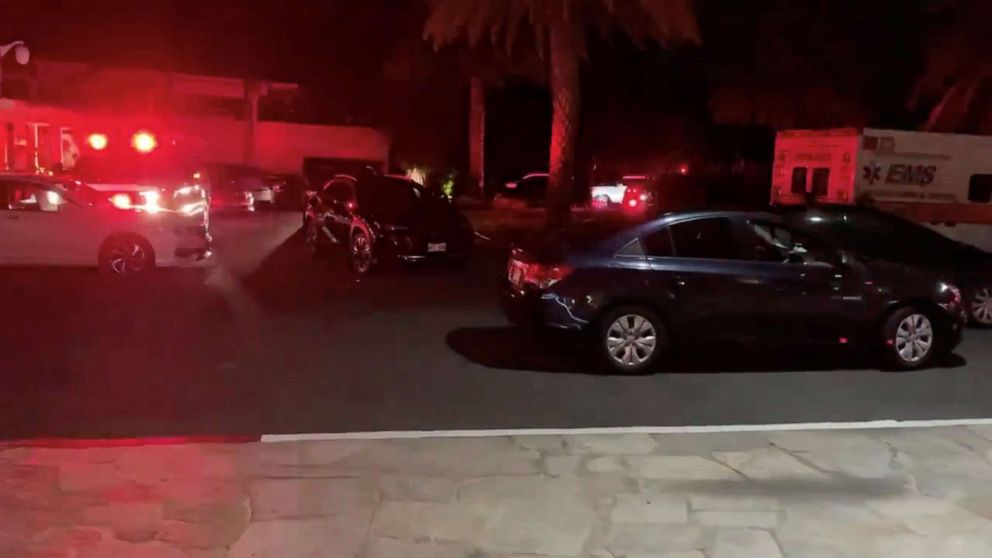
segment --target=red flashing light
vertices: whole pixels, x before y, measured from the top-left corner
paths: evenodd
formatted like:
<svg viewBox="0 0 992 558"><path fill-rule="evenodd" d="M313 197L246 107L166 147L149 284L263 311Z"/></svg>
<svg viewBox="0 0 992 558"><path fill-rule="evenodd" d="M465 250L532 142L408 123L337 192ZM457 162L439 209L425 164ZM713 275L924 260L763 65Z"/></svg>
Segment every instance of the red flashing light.
<svg viewBox="0 0 992 558"><path fill-rule="evenodd" d="M131 198L128 194L119 193L114 195L110 198L110 202L116 207L120 209L131 209L133 205Z"/></svg>
<svg viewBox="0 0 992 558"><path fill-rule="evenodd" d="M87 138L87 142L90 147L94 150L99 151L104 150L108 145L108 139L106 135L101 133L92 133Z"/></svg>
<svg viewBox="0 0 992 558"><path fill-rule="evenodd" d="M132 139L132 145L138 152L145 153L149 153L157 147L158 143L156 137L148 131L140 131L135 133Z"/></svg>
<svg viewBox="0 0 992 558"><path fill-rule="evenodd" d="M639 200L635 198L636 199L630 199L628 202L628 206L632 208L636 207L638 204Z"/></svg>
<svg viewBox="0 0 992 558"><path fill-rule="evenodd" d="M678 167L677 171L681 175L686 175L688 174L690 169L688 163L681 163Z"/></svg>

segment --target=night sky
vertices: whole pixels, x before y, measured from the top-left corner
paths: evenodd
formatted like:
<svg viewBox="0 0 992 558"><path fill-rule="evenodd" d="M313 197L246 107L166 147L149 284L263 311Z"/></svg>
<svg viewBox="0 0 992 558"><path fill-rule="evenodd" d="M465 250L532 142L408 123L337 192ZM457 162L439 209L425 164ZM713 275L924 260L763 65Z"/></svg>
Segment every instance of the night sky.
<svg viewBox="0 0 992 558"><path fill-rule="evenodd" d="M449 68L433 69L427 85L386 80L383 68L399 48L418 42L423 6L418 0L266 0L244 1L0 0L0 38L28 40L35 56L112 65L141 66L207 74L252 77L298 82L308 90L312 119L388 127L401 141L430 129L440 140L433 158L462 157L463 77ZM802 95L804 87L815 92L838 90L857 107L844 106L839 117L869 124L911 128L920 116L906 109L906 99L922 65L928 23L935 0L751 0L706 0L698 14L704 38L702 47L636 49L620 36L592 41L583 75L583 137L621 151L649 142L663 149L675 139L705 135L710 123L709 92L723 84L744 84L753 90ZM510 78L490 92L490 109L499 120L499 134L525 136L521 149L527 151L547 140L547 96L539 86ZM523 168L533 162L503 154Z"/></svg>

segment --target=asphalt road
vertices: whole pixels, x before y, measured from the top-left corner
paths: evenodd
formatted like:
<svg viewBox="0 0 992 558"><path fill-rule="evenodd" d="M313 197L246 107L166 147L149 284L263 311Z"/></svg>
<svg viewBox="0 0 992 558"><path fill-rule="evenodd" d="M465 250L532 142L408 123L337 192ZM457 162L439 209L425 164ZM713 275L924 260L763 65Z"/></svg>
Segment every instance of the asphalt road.
<svg viewBox="0 0 992 558"><path fill-rule="evenodd" d="M855 355L735 346L703 346L684 349L665 372L643 377L608 376L580 350L527 338L510 329L498 310L496 291L505 264L498 249L484 249L468 269L426 268L391 270L358 282L346 269L343 254L315 261L294 234L299 222L297 215L266 213L241 218L213 219L217 255L210 265L195 269L163 270L135 281L122 281L83 269L0 269L0 439L51 437L109 437L444 429L743 424L791 422L992 417L992 332L969 330L955 360L946 367L905 374L879 373Z"/></svg>

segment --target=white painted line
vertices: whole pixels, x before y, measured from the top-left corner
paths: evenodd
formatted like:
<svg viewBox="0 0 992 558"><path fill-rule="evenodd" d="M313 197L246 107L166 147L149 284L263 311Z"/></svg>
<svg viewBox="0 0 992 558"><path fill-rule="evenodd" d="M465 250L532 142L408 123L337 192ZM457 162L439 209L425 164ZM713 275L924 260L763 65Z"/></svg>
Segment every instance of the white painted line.
<svg viewBox="0 0 992 558"><path fill-rule="evenodd" d="M308 441L363 440L415 439L438 438L469 438L517 436L610 434L641 433L653 434L762 432L808 430L837 430L946 427L963 426L992 425L992 418L976 418L972 419L907 420L879 420L873 421L765 424L745 425L604 427L588 428L554 428L471 430L399 431L385 431L325 433L277 434L261 435L261 443Z"/></svg>

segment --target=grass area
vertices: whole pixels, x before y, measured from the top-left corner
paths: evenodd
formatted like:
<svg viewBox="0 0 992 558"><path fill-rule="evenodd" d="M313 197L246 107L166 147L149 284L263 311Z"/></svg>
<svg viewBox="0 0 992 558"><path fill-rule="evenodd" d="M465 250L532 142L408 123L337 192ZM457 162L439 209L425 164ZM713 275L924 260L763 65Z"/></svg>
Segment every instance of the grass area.
<svg viewBox="0 0 992 558"><path fill-rule="evenodd" d="M527 238L544 231L546 220L546 211L542 208L522 208L518 209L498 209L468 210L464 212L476 232L496 242L508 243ZM592 215L591 211L585 208L573 208L572 212L573 220L577 221L587 219Z"/></svg>

